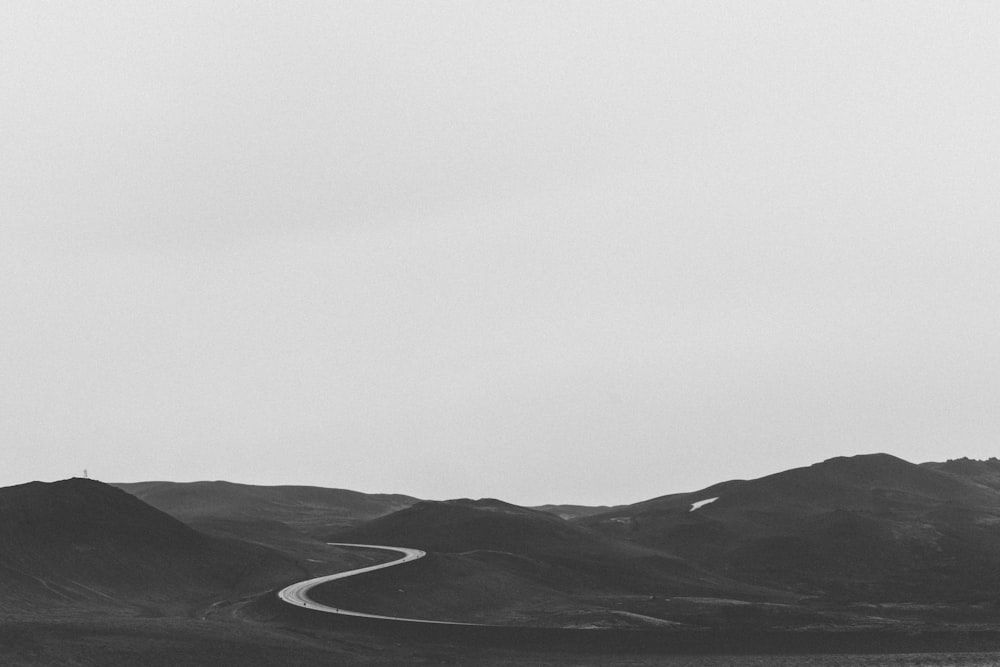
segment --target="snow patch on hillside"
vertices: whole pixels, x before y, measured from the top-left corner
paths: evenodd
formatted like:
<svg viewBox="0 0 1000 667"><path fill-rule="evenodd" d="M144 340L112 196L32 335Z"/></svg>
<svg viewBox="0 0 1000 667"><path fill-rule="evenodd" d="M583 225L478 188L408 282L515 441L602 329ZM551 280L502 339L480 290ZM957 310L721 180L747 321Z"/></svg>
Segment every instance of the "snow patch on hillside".
<svg viewBox="0 0 1000 667"><path fill-rule="evenodd" d="M704 500L698 501L692 504L688 512L694 511L698 509L719 499L719 497L714 497Z"/></svg>

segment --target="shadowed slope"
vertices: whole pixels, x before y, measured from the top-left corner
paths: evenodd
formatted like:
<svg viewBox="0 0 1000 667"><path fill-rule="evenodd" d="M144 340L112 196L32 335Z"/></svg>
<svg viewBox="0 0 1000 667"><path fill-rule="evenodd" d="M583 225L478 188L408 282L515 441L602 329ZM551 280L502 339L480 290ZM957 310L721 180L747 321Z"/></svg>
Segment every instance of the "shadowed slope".
<svg viewBox="0 0 1000 667"><path fill-rule="evenodd" d="M154 605L159 609L189 607L217 595L234 595L272 585L276 581L301 576L302 570L270 550L239 542L210 538L119 489L92 480L72 479L48 484L36 482L0 489L0 566L3 603L8 609L22 610L55 604L118 607Z"/></svg>
<svg viewBox="0 0 1000 667"><path fill-rule="evenodd" d="M490 499L464 500L423 503L330 536L331 540L413 547L430 552L426 558L361 582L347 581L329 589L331 603L370 612L445 620L471 620L501 623L632 625L663 624L663 620L606 609L625 598L657 596L739 594L756 599L775 593L753 588L704 571L662 551L609 538L547 513Z"/></svg>
<svg viewBox="0 0 1000 667"><path fill-rule="evenodd" d="M710 566L721 573L755 583L786 586L804 593L817 593L857 599L979 599L1000 590L996 564L1000 559L1000 534L994 528L1000 521L1000 494L985 485L883 454L834 459L754 480L725 482L698 492L666 496L604 514L580 519L578 523L611 535L662 548ZM696 502L718 498L696 508Z"/></svg>
<svg viewBox="0 0 1000 667"><path fill-rule="evenodd" d="M377 540L388 538L427 550L452 552L476 549L530 551L561 545L577 546L589 539L605 539L549 513L518 506L494 499L461 499L446 501L422 501L411 507L334 534L339 541Z"/></svg>
<svg viewBox="0 0 1000 667"><path fill-rule="evenodd" d="M160 482L121 483L116 486L136 496L145 502L186 522L196 525L203 522L207 525L220 522L244 522L277 521L308 535L322 536L334 530L391 513L414 504L418 499L396 494L368 494L346 490L304 486L254 486L221 481L205 481L188 483Z"/></svg>

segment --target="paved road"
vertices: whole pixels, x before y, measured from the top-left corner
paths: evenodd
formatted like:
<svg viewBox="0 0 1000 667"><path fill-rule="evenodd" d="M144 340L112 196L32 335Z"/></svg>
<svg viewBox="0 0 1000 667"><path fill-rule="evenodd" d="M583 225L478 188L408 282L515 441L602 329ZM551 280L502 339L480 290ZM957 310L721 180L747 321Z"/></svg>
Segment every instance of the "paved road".
<svg viewBox="0 0 1000 667"><path fill-rule="evenodd" d="M412 548L357 544L335 543L327 543L333 546L378 549L402 553L403 557L393 561L315 578L293 584L281 590L277 596L286 603L320 612L375 619L396 620L443 625L479 625L465 623L405 618L372 614L328 606L315 601L309 595L309 591L316 586L329 582L395 566L422 558L426 555L424 551Z"/></svg>

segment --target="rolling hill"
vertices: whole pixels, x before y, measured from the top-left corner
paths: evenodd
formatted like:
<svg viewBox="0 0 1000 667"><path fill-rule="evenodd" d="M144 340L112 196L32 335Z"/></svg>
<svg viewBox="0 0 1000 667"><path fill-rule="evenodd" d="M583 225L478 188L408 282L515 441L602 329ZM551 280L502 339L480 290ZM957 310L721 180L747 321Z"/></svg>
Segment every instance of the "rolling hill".
<svg viewBox="0 0 1000 667"><path fill-rule="evenodd" d="M62 606L126 610L139 608L177 611L196 607L211 599L233 597L268 588L278 582L302 576L304 570L271 550L237 541L210 538L117 488L88 479L71 479L53 483L34 482L0 489L0 608L12 613Z"/></svg>
<svg viewBox="0 0 1000 667"><path fill-rule="evenodd" d="M315 575L325 574L383 558L383 554L364 554L327 547L323 539L328 533L411 506L418 499L396 494L368 494L346 490L304 486L254 486L221 481L185 483L163 482L122 483L116 486L202 532L218 538L240 540L275 550Z"/></svg>
<svg viewBox="0 0 1000 667"><path fill-rule="evenodd" d="M756 479L725 482L696 492L665 496L609 512L577 519L578 524L616 538L663 549L729 577L754 584L780 587L800 594L858 601L941 600L972 601L990 599L1000 592L1000 493L987 482L996 478L992 467L939 464L916 465L886 454L838 458Z"/></svg>
<svg viewBox="0 0 1000 667"><path fill-rule="evenodd" d="M414 504L418 499L398 494L368 494L347 490L305 486L258 486L219 481L182 483L154 481L133 483L119 483L115 485L155 507L187 523L216 525L220 522L278 522L307 535L319 537L338 529L391 513Z"/></svg>
<svg viewBox="0 0 1000 667"><path fill-rule="evenodd" d="M736 582L657 549L612 538L545 512L490 499L443 501L423 501L412 507L330 535L331 541L402 545L431 551L430 557L366 582L349 581L331 587L329 594L348 607L354 599L365 610L450 620L469 618L490 622L577 626L660 625L670 623L653 615L629 610L637 601L676 596L722 596L735 594L752 599L781 598L780 593Z"/></svg>
<svg viewBox="0 0 1000 667"><path fill-rule="evenodd" d="M418 547L429 552L427 558L374 575L335 582L315 590L316 598L335 606L403 617L533 626L658 629L678 633L724 632L747 639L760 631L807 632L844 631L915 633L938 627L976 629L1000 622L995 600L1000 594L1000 462L960 460L916 465L885 454L837 458L755 479L723 482L692 493L673 494L621 507L546 506L542 512L493 499L434 501L307 487L251 487L221 482L178 484L156 482L124 486L132 493L88 479L0 488L0 611L9 619L28 616L50 623L53 610L75 624L80 618L142 629L145 637L166 618L208 647L212 637L243 637L252 645L263 628L298 647L296 631L258 596L282 583L373 562L372 553L325 546L324 540ZM137 498L144 494L161 510Z"/></svg>

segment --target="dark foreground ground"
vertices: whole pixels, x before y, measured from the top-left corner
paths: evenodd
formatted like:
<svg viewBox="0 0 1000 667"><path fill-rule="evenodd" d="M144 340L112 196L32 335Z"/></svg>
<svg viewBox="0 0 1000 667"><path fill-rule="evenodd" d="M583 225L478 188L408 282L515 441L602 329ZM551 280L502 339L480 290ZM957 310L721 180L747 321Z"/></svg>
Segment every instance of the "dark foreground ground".
<svg viewBox="0 0 1000 667"><path fill-rule="evenodd" d="M320 623L304 623L248 605L218 611L205 619L66 615L55 618L25 617L0 621L0 665L191 666L222 667L256 665L292 666L299 665L618 665L639 667L656 665L706 667L766 665L832 667L852 665L900 665L969 667L1000 664L1000 633L987 631L939 636L930 640L972 651L906 651L906 641L926 650L919 637L861 637L857 646L850 637L839 637L832 646L842 646L840 653L814 654L811 648L801 635L789 644L755 652L726 653L706 655L712 644L698 644L682 655L663 647L617 645L595 646L540 642L530 635L522 642L513 633L502 640L461 638L388 630L375 631Z"/></svg>

